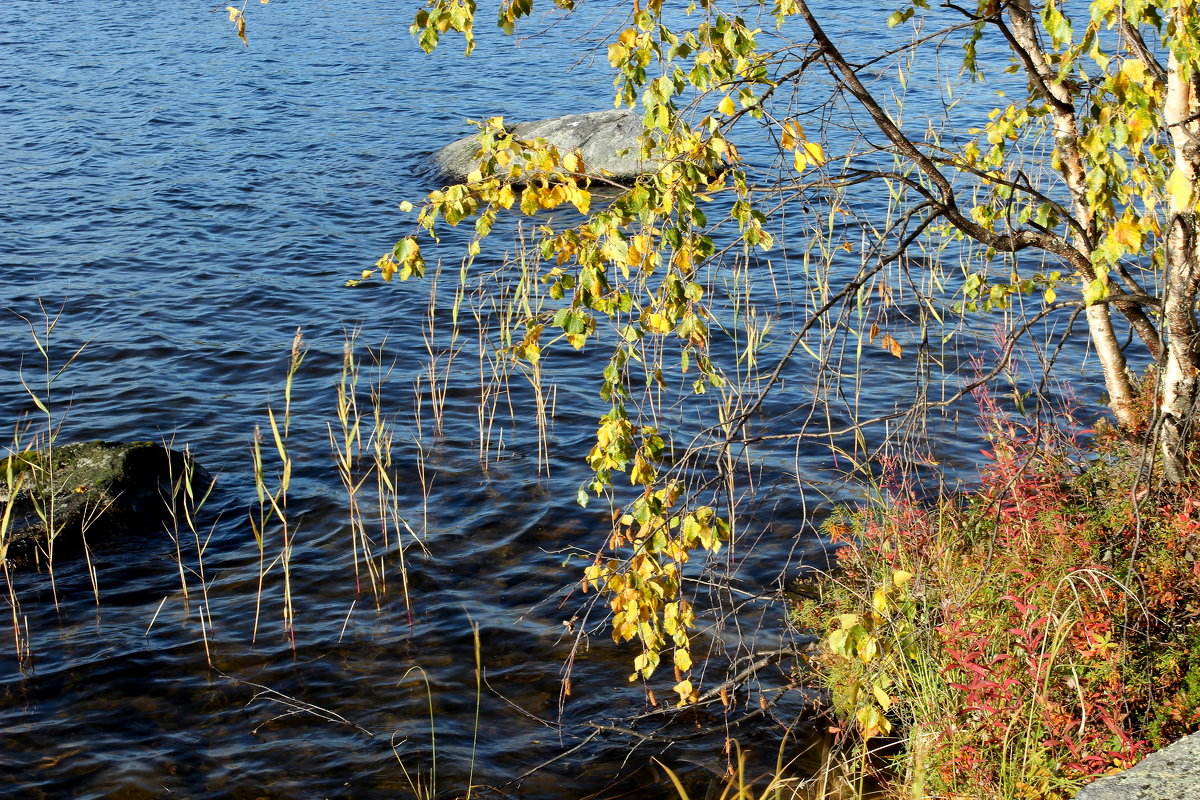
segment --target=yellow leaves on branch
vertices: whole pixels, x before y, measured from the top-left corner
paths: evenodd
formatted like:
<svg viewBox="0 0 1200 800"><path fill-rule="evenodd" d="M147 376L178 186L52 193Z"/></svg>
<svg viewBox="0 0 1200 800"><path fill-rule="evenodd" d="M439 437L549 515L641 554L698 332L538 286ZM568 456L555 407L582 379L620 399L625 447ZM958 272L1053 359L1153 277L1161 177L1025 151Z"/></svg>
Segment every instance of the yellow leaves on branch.
<svg viewBox="0 0 1200 800"><path fill-rule="evenodd" d="M629 60L631 52L638 50L650 40L649 34L640 32L633 28L629 28L622 31L619 35L617 41L608 46L607 53L610 66L615 68Z"/></svg>
<svg viewBox="0 0 1200 800"><path fill-rule="evenodd" d="M569 203L581 214L587 214L590 209L591 195L589 191L575 184L556 183L551 185L530 183L523 191L520 209L528 215L540 210L553 209ZM509 197L513 195L511 187L503 187L509 189L506 194L503 189L498 190L494 202L506 208L513 204Z"/></svg>
<svg viewBox="0 0 1200 800"><path fill-rule="evenodd" d="M426 266L422 256L420 246L415 237L409 236L398 241L392 252L386 254L377 260L373 268L362 271L360 279L347 280L346 286L359 286L373 277L376 272L380 273L384 280L390 282L398 272L402 281L414 276L423 277Z"/></svg>
<svg viewBox="0 0 1200 800"><path fill-rule="evenodd" d="M628 680L649 679L660 665L663 653L670 650L679 706L698 700L698 691L687 676L694 664L690 649L689 631L696 626L696 614L690 603L679 595L680 573L692 550L701 549L715 554L730 535L728 524L711 507L671 511L683 492L680 483L670 482L667 486L649 491L615 521L609 547L629 551L623 562L613 558L601 562L600 556L585 570L581 588L586 592L592 589L606 595L612 612L612 636L614 641L638 641L642 647ZM628 453L630 431L619 413L612 413L603 420L598 446L611 450L619 439ZM642 428L644 444L634 461L642 460L642 450L658 451L663 444L654 429Z"/></svg>
<svg viewBox="0 0 1200 800"><path fill-rule="evenodd" d="M699 693L690 680L684 679L673 687L675 692L679 695L680 699L677 705L682 706L697 702L699 698Z"/></svg>
<svg viewBox="0 0 1200 800"><path fill-rule="evenodd" d="M813 142L803 142L794 152L794 166L797 172L802 172L810 165L815 166L819 166L824 163L824 153L821 145Z"/></svg>
<svg viewBox="0 0 1200 800"><path fill-rule="evenodd" d="M802 172L810 166L819 166L825 162L824 150L820 144L807 140L801 125L794 120L789 119L784 123L781 133L781 147L786 150L792 151L794 167L797 172Z"/></svg>
<svg viewBox="0 0 1200 800"><path fill-rule="evenodd" d="M1126 58L1121 65L1120 73L1131 82L1138 85L1146 83L1147 77L1145 64L1141 59L1131 58Z"/></svg>
<svg viewBox="0 0 1200 800"><path fill-rule="evenodd" d="M912 657L915 610L910 585L914 577L913 572L897 569L882 579L871 594L870 605L858 613L840 613L824 641L825 650L848 673L834 691L833 703L840 710L853 713L860 735L865 739L888 734L892 729L887 714L895 703L889 689L897 683L895 676L905 671L904 659Z"/></svg>
<svg viewBox="0 0 1200 800"><path fill-rule="evenodd" d="M246 36L245 1L241 7L227 6L225 10L229 13L229 21L234 23L235 27L236 35L242 40L244 45L248 46L248 42ZM267 4L270 0L259 0L260 4Z"/></svg>
<svg viewBox="0 0 1200 800"><path fill-rule="evenodd" d="M417 38L419 46L427 53L432 53L439 44L441 34L454 30L463 35L465 44L464 53L469 57L475 46L473 27L476 4L472 0L431 0L428 7L418 11L408 31Z"/></svg>
<svg viewBox="0 0 1200 800"><path fill-rule="evenodd" d="M244 13L244 5L241 9L233 6L227 6L226 9L229 14L229 20L235 24L236 33L246 46L248 46L248 42L246 38L246 25Z"/></svg>

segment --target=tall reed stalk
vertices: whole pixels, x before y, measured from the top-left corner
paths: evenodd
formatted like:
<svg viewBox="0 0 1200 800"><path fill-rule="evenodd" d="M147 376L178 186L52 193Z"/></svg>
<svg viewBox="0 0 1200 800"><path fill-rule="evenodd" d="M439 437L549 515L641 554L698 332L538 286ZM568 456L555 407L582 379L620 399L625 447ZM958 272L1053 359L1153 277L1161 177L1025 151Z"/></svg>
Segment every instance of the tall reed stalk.
<svg viewBox="0 0 1200 800"><path fill-rule="evenodd" d="M381 605L387 590L386 575L388 555L394 551L398 559L403 595L410 623L412 619L404 534L422 548L420 537L411 527L401 510L401 496L394 477L393 452L396 435L395 423L384 407L385 389L390 379L392 365L385 363L386 340L374 351L368 348L369 367L374 372L367 385L369 408L362 411L359 401L361 368L358 355L360 330L347 331L344 343L341 375L336 392L338 427L328 426L331 449L347 496L354 561L356 594L363 593L362 576L364 572L377 607ZM424 456L418 445L418 470L424 472ZM370 507L365 510L363 504L365 491L371 491ZM371 530L378 531L375 539Z"/></svg>
<svg viewBox="0 0 1200 800"><path fill-rule="evenodd" d="M260 427L256 425L251 447L256 491L258 500L257 512L252 511L249 520L259 553L258 588L256 599L252 641L256 641L260 621L262 597L267 575L277 564L281 566L283 577L283 622L285 632L295 647L294 612L291 584L291 559L297 529L288 516L287 503L293 467L293 462L288 450L288 438L291 419L292 393L294 380L307 352L304 346L302 331L298 327L290 349L284 392L282 423L278 420L273 408L268 404L267 417L275 453L278 457L278 472L269 480L263 452L263 436ZM267 558L268 536L273 530L279 538L279 550L268 563Z"/></svg>
<svg viewBox="0 0 1200 800"><path fill-rule="evenodd" d="M39 354L41 378L36 389L26 379L23 367L19 376L22 387L40 415L40 421L27 447L18 447L12 453L41 451L45 455L30 466L34 475L30 483L39 486L40 491L31 494L35 504L35 510L46 530L44 557L55 605L59 603L54 568L54 545L61 531L54 500L58 490L53 451L67 411L60 413L56 407L55 391L57 382L88 345L86 341L56 365L53 354L53 339L64 309L51 313L39 299L40 321L14 312L29 328L30 338ZM38 500L39 493L49 499L43 503Z"/></svg>
<svg viewBox="0 0 1200 800"><path fill-rule="evenodd" d="M214 523L205 535L201 533L198 515L214 488L215 482L203 481L201 487L197 486L197 467L191 456L190 448L185 445L183 451L183 471L177 475L173 473L169 475L171 498L164 498L168 512L167 532L174 545L185 615L190 613L191 602L189 577L196 580L200 597L198 612L207 664L213 666L212 644L214 636L209 590L211 582L205 571L204 557L216 528ZM174 441L163 441L164 449L173 449ZM147 631L155 624L153 618Z"/></svg>

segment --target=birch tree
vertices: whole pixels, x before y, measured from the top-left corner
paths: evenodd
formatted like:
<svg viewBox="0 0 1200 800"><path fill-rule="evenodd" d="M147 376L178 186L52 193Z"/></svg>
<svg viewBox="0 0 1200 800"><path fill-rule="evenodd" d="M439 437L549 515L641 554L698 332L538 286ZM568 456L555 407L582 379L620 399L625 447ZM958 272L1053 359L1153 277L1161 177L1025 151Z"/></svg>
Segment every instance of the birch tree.
<svg viewBox="0 0 1200 800"><path fill-rule="evenodd" d="M360 280L423 275L426 248L445 226L474 225L474 238L464 255L464 272L501 215L571 206L584 216L579 224L541 223L532 246L555 307L530 312L507 355L534 364L557 345L587 350L596 363L597 393L607 407L586 460L593 473L578 499L608 494L617 508L607 551L587 569L583 587L606 596L613 615L613 638L640 644L632 679L649 679L668 651L680 703L696 700L689 636L696 614L681 588L685 565L694 554L716 554L731 535L735 499L713 500L684 477L700 458L726 476L734 454L757 441L747 430L796 353L808 349L821 321L877 290L887 304L886 268L903 263L906 275L928 262L911 256L957 248L972 252L960 281L945 283L947 296L918 298L924 313L936 318L950 302L970 318L1033 302L1037 320L1082 314L1115 425L1130 432L1138 428L1140 377L1132 364L1149 364L1154 393L1152 432L1166 477L1176 480L1192 468L1191 443L1200 356L1195 311L1199 281L1196 177L1200 134L1200 19L1193 0L1081 1L984 0L931 7L922 0L863 26L913 26L911 42L883 56L915 62L930 48L957 48L967 91L985 92L997 77L1016 87L991 114L977 120L948 102L948 123L961 133L953 143L902 123L896 105L870 84L879 62L848 58L807 0L762 0L730 6L711 0L670 12L660 0L635 0L603 49L614 75L615 104L636 108L644 116L643 155L656 169L602 204L593 194L599 180L577 154L514 138L499 118L480 121L480 168L463 184L439 188L413 206L416 226ZM727 391L734 372L712 356L719 314L701 276L714 264L772 250L780 230L775 217L798 208L831 220L853 193L860 197L872 188L891 199L894 214L886 224L866 225L861 269L830 278L774 366L756 373L693 447L668 459L672 433L633 396L662 386L666 361L693 377L691 392ZM477 6L472 0L433 0L417 13L411 32L428 52L456 31L473 51ZM833 147L824 128L834 108L866 120L863 141ZM777 163L769 168L744 160L736 142L747 125L776 144ZM496 22L509 33L532 11L532 0L501 0ZM809 119L780 100L815 88L829 93ZM981 44L1006 46L1010 60L1000 76L976 57ZM903 357L898 338L873 326L850 332ZM1031 326L1011 326L1006 353ZM570 26L574 0L554 0ZM974 383L924 408L956 402ZM803 228L807 237L830 231L819 222Z"/></svg>
<svg viewBox="0 0 1200 800"><path fill-rule="evenodd" d="M1012 51L1013 68L1026 78L1026 93L988 121L979 144L954 157L931 153L904 135L863 87L854 68L824 32L806 2L797 6L825 61L898 151L913 160L932 187L920 189L935 213L960 234L995 251L1041 250L1053 255L1072 271L1082 292L1088 328L1107 389L1109 406L1120 427L1134 429L1135 378L1113 325L1114 313L1125 319L1155 366L1163 464L1169 478L1177 480L1189 465L1188 442L1196 401L1197 349L1195 311L1197 290L1195 169L1200 143L1197 139L1197 19L1195 3L1122 3L1099 0L1069 8L1065 1L1036 6L1026 0L965 7L947 3L971 24L965 69L976 71L975 43L984 36L1000 37ZM1052 135L1051 160L1059 181L1052 187L1033 186L1024 178L1026 165L1009 157L1014 141ZM973 176L990 189L990 202L964 209L947 170ZM892 22L908 18L925 2L893 14Z"/></svg>

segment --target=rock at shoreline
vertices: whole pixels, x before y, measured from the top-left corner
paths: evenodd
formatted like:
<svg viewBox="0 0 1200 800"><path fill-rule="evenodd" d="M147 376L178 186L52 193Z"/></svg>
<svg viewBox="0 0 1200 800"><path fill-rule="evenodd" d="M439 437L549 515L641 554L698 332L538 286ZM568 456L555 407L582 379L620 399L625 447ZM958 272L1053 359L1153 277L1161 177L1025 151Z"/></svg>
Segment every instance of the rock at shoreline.
<svg viewBox="0 0 1200 800"><path fill-rule="evenodd" d="M531 142L541 138L564 154L579 150L588 174L620 182L632 181L647 170L647 164L639 158L639 136L643 130L641 117L628 109L616 109L505 126L507 131L520 140ZM434 160L441 176L449 181L464 182L471 171L480 168L478 134L455 141L435 153Z"/></svg>
<svg viewBox="0 0 1200 800"><path fill-rule="evenodd" d="M1200 732L1186 737L1163 749L1149 755L1134 767L1117 774L1104 777L1082 788L1076 796L1076 800L1193 800L1200 797Z"/></svg>
<svg viewBox="0 0 1200 800"><path fill-rule="evenodd" d="M182 482L190 477L195 506L212 485L213 478L184 454L151 442L126 443L94 441L61 445L0 459L0 514L9 513L8 528L0 542L0 558L15 566L26 566L44 562L50 547L47 520L53 508L53 556L80 551L85 542L91 547L116 534L142 530L159 530L171 521L173 512L179 515L179 525L184 525L182 510L189 501Z"/></svg>

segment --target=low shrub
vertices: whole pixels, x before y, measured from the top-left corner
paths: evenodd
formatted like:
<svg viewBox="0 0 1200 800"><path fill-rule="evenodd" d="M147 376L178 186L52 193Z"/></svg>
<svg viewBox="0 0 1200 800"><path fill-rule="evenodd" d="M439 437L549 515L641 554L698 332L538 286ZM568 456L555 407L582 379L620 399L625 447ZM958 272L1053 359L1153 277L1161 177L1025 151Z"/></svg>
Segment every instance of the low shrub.
<svg viewBox="0 0 1200 800"><path fill-rule="evenodd" d="M836 570L817 596L796 603L797 624L824 634L823 647L811 664L833 696L834 734L853 746L860 773L882 777L890 795L917 798L1065 798L1100 775L1128 767L1152 749L1195 729L1200 722L1200 497L1200 483L1152 487L1139 465L1143 449L1115 435L1093 436L1065 415L1046 423L1005 414L987 397L981 399L990 444L978 486L968 493L924 499L892 469L876 504L837 511L825 525L827 534L840 545Z"/></svg>

